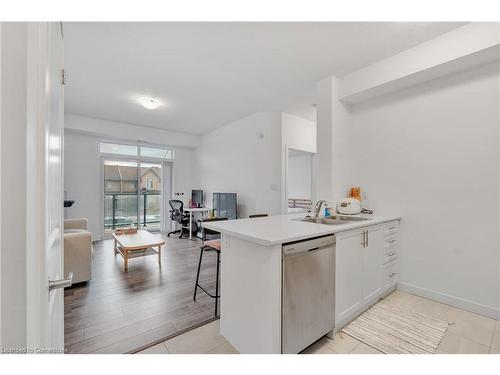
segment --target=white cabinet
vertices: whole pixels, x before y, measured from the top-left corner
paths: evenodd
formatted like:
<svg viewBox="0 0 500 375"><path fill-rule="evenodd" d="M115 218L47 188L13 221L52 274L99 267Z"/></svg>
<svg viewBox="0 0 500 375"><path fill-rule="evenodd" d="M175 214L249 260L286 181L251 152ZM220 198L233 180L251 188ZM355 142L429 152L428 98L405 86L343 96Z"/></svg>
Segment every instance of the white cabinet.
<svg viewBox="0 0 500 375"><path fill-rule="evenodd" d="M363 291L362 295L363 299L362 303L365 304L377 299L382 289L382 277L381 273L382 257L384 242L384 237L383 228L379 226L365 228L366 235L365 233L365 245L361 247L363 266L362 274L363 286Z"/></svg>
<svg viewBox="0 0 500 375"><path fill-rule="evenodd" d="M383 291L387 291L396 286L398 279L398 261L397 259L388 263L383 266L383 273L382 277Z"/></svg>
<svg viewBox="0 0 500 375"><path fill-rule="evenodd" d="M395 221L389 223L384 226L384 235L383 244L384 248L383 259L382 282L382 293L384 294L395 288L399 279L399 260L398 260L400 248L399 247L399 240L398 236L399 228L399 223Z"/></svg>
<svg viewBox="0 0 500 375"><path fill-rule="evenodd" d="M397 220L389 223L370 226L345 232L341 232L336 235L337 240L336 249L335 304L335 323L337 331L375 303L387 292L395 287L398 279L397 260L398 247L397 242L397 235L399 227Z"/></svg>
<svg viewBox="0 0 500 375"><path fill-rule="evenodd" d="M357 229L352 231L340 233L337 237L336 250L335 297L335 323L346 320L355 313L361 306L363 283L363 271L361 266L363 262L361 247L364 240L364 230Z"/></svg>

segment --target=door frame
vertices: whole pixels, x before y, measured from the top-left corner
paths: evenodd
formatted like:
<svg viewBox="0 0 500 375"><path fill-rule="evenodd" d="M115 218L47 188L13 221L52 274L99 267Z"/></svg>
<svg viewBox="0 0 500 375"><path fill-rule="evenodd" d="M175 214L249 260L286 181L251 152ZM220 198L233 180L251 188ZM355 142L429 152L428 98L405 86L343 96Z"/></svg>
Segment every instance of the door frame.
<svg viewBox="0 0 500 375"><path fill-rule="evenodd" d="M100 239L109 238L111 237L105 233L104 222L104 211L105 207L104 203L105 199L104 184L104 164L105 160L112 160L128 162L133 162L137 163L137 175L139 179L139 172L140 162L137 156L131 156L129 157L121 155L116 156L108 156L108 154L101 154L100 159L100 169L101 173L100 186L100 197L101 195L100 204L100 224ZM136 213L139 221L139 200L137 203L137 211ZM138 179L137 190L137 197L139 193L139 185L140 181ZM137 226L140 226L138 221Z"/></svg>
<svg viewBox="0 0 500 375"><path fill-rule="evenodd" d="M173 177L173 162L164 160L161 164L162 164L161 176L162 180L162 186L161 185L162 192L161 217L163 219L160 223L160 232L167 232L171 230L172 222L170 216L166 213L170 212L169 204L168 203L171 198L172 200L174 184ZM165 181L169 181L168 184L163 183Z"/></svg>
<svg viewBox="0 0 500 375"><path fill-rule="evenodd" d="M311 155L311 201L314 206L316 199L316 167L317 153L300 149L288 147L288 144L285 144L284 147L283 168L283 186L282 193L283 191L282 204L282 214L288 215L288 193L289 189L288 185L289 169L289 151L294 151L303 152Z"/></svg>

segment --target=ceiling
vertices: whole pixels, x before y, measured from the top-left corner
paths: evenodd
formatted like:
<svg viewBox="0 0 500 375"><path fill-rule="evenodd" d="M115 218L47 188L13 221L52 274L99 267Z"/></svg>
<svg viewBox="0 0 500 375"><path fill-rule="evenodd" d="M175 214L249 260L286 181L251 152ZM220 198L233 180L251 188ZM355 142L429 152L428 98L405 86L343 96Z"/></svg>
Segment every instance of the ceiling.
<svg viewBox="0 0 500 375"><path fill-rule="evenodd" d="M198 134L203 134L223 125L256 112L290 110L298 115L313 116L310 108L314 101L314 84L320 79L330 75L341 76L387 57L463 25L463 23L338 23L121 23L77 23L65 22L64 26L65 44L65 67L68 79L65 96L66 112L102 119ZM145 109L136 102L139 96L153 96L165 104L156 110Z"/></svg>

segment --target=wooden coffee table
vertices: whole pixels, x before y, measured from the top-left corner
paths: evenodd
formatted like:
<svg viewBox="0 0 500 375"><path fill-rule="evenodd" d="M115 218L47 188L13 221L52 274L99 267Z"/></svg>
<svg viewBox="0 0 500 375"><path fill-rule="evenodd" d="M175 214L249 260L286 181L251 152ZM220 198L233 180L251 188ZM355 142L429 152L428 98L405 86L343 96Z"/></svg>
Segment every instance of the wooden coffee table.
<svg viewBox="0 0 500 375"><path fill-rule="evenodd" d="M124 271L128 271L128 260L133 258L151 255L158 255L158 263L161 268L161 246L164 245L165 241L150 233L144 230L139 230L135 233L131 234L113 234L112 236L114 240L114 254L120 253L124 260Z"/></svg>

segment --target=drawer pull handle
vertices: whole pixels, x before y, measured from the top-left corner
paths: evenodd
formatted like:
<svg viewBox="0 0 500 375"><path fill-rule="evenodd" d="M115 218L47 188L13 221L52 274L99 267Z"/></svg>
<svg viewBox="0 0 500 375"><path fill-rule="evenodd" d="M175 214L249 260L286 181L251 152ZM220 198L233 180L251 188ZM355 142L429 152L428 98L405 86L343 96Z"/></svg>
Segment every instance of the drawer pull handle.
<svg viewBox="0 0 500 375"><path fill-rule="evenodd" d="M397 274L393 272L389 274L389 278L390 276L391 278L395 276Z"/></svg>
<svg viewBox="0 0 500 375"><path fill-rule="evenodd" d="M393 226L388 228L389 230L393 230L397 228L396 226Z"/></svg>
<svg viewBox="0 0 500 375"><path fill-rule="evenodd" d="M392 252L388 255L392 257L393 256L397 254L393 252Z"/></svg>
<svg viewBox="0 0 500 375"><path fill-rule="evenodd" d="M390 243L392 243L396 242L396 239L392 239L387 241Z"/></svg>

